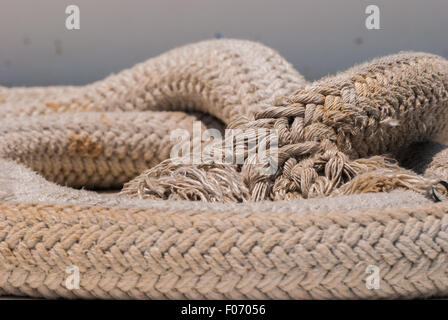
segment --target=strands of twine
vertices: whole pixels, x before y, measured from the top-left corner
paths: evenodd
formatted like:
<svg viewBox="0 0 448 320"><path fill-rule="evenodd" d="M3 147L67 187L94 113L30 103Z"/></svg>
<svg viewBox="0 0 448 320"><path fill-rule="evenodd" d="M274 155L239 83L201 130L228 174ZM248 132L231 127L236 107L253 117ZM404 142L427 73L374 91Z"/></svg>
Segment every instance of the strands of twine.
<svg viewBox="0 0 448 320"><path fill-rule="evenodd" d="M415 206L412 192L396 197L392 193L381 200L393 205L388 209L374 201L369 210L363 210L372 195L354 194L409 189L423 194L430 190L437 201L446 190L440 180L447 178L447 148L426 143L414 145L446 132L448 105L448 62L441 57L422 53L403 53L374 60L337 75L309 84L276 52L255 42L217 39L179 48L100 81L82 87L0 88L0 236L0 293L38 297L97 298L283 299L378 298L445 296L448 292L448 208L445 203ZM195 120L202 121L202 128L266 129L278 132L277 168L273 174L266 174L265 165L254 164L248 150L242 151L244 162L240 164L179 164L170 159L170 131L179 127L191 134ZM253 201L324 197L352 195L341 200L349 202L356 198L358 210L344 204L344 209L315 212L308 200L261 202ZM366 268L373 265L381 269L381 289L371 291L366 285ZM67 266L78 266L81 275L79 289L69 289L65 284ZM62 187L116 188L126 183L120 195L105 195ZM266 138L259 130L241 143ZM237 151L217 145L224 156ZM167 201L140 200L134 198L163 199ZM195 202L170 201L183 199L199 201ZM320 203L335 199L318 199Z"/></svg>
<svg viewBox="0 0 448 320"><path fill-rule="evenodd" d="M368 192L385 192L397 189L409 189L426 194L441 178L446 179L447 175L433 175L447 164L432 161L424 177L420 176L413 171L402 168L395 159L399 152L415 142L427 140L445 130L445 121L447 101L447 63L445 59L432 55L404 53L383 58L351 69L344 73L309 85L292 94L289 98L277 99L278 103L255 112L252 119L236 119L229 127L243 130L263 128L277 131L279 138L278 163L279 170L273 175L263 174L263 166L252 164L247 157L245 164L236 168L226 168L234 178L238 173L241 178L235 178L230 183L227 177L216 183L216 177L212 172L209 179L202 167L188 166L188 172L202 172L201 183L183 184L181 188L174 187L179 176L170 174L170 160L165 161L163 165L165 172L156 166L124 186L123 194L138 196L144 198L152 193L151 188L159 189L158 193L161 199L198 199L183 191L189 189L191 194L205 192L210 196L199 198L205 201L235 201L234 197L226 197L231 184L239 184L239 189L248 189L249 193L241 193L242 199L255 201L318 197ZM401 154L401 161L407 161L408 156ZM165 184L168 178L171 184Z"/></svg>

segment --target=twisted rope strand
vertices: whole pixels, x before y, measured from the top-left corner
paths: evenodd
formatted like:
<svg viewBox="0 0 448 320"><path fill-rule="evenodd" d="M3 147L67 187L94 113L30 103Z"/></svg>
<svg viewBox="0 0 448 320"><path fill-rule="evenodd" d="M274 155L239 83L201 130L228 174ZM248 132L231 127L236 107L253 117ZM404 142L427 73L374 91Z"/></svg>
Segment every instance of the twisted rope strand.
<svg viewBox="0 0 448 320"><path fill-rule="evenodd" d="M277 131L279 140L278 161L279 171L273 176L266 176L259 166L254 166L247 157L245 163L237 170L243 176L239 180L249 191L249 197L244 199L254 201L317 197L364 192L390 191L399 187L425 193L439 180L435 176L419 177L413 172L402 168L388 157L395 158L412 143L426 141L446 131L446 122L448 106L448 61L440 57L422 53L401 53L379 59L350 69L333 77L329 77L304 87L285 99L277 99L277 105L266 106L261 110L254 112L253 120L239 121L230 127L242 129L261 128ZM215 191L207 201L229 201L222 194L229 188L228 181L221 180L221 187L212 188L214 178L202 178L201 184L192 183L181 188L174 187L177 177L172 177L169 188L163 185L170 160L163 164L163 171L156 166L124 186L123 194L145 197L145 193L135 191L145 189L151 195L151 188L164 188L163 199L194 199L181 191L187 188L199 193ZM191 173L200 169L191 164L188 169ZM387 158L383 155L390 152Z"/></svg>
<svg viewBox="0 0 448 320"><path fill-rule="evenodd" d="M403 53L378 59L334 76L309 84L276 52L257 43L235 40L213 40L181 47L100 81L81 87L0 88L0 294L40 297L143 299L284 299L399 298L446 296L448 291L448 208L445 203L435 204L421 195L445 176L445 146L426 144L417 151L414 145L445 134L448 98L448 63L444 58L422 53ZM266 129L278 132L278 170L272 175L264 173L263 165L253 164L249 151L243 150L244 164L177 164L168 157L174 142L169 139L170 130L180 128L192 133L194 120L202 120L202 128L253 129L241 144L266 139ZM369 290L365 284L369 265L380 269L380 290ZM65 284L69 265L80 269L80 288L71 290ZM126 183L119 196L63 187L116 188ZM195 203L173 200L201 200ZM428 160L427 148L433 148Z"/></svg>

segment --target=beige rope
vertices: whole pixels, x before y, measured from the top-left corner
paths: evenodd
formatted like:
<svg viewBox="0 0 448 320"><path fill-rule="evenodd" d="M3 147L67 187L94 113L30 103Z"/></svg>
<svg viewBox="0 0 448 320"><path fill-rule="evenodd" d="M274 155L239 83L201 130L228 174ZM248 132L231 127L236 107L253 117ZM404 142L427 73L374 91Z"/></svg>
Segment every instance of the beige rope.
<svg viewBox="0 0 448 320"><path fill-rule="evenodd" d="M434 175L422 177L400 167L394 159L399 153L405 162L408 157L401 153L413 143L426 141L445 132L448 106L448 61L440 57L421 53L402 53L375 60L353 68L343 73L313 83L300 89L288 98L276 104L255 112L253 120L229 125L240 129L263 128L277 131L279 136L279 171L273 176L263 174L259 166L253 165L246 158L246 163L238 169L242 177L238 180L250 191L247 200L274 200L317 197L368 192L388 191L399 188L411 189L423 193L438 181ZM214 192L207 198L216 201L227 201L225 189L229 189L228 179L220 180L221 187L213 188L213 173L203 178L200 185L194 182L177 185L178 175L172 175L168 160L159 166L150 169L124 187L123 194L151 198L196 200L191 194ZM199 173L201 169L193 165L187 170ZM380 156L389 152L388 157ZM236 170L230 167L226 171Z"/></svg>
<svg viewBox="0 0 448 320"><path fill-rule="evenodd" d="M309 214L305 216L273 212L258 214L255 206L241 210L237 215L230 211L218 213L176 212L172 210L119 209L96 207L2 204L0 210L2 214L0 252L0 288L3 293L53 298L57 297L169 299L305 299L422 297L448 294L448 218L446 205L419 208L418 213L412 209L329 214L325 215ZM69 290L65 285L66 266L77 265L80 269L80 289ZM366 269L370 264L379 267L381 279L379 291L366 288Z"/></svg>
<svg viewBox="0 0 448 320"><path fill-rule="evenodd" d="M214 40L191 45L176 49L95 83L81 87L19 88L0 88L0 94L3 102L0 106L0 119L7 119L2 122L1 156L23 163L42 174L48 179L64 185L96 187L118 187L144 170L168 158L172 145L169 132L177 128L191 130L195 119L179 112L173 113L147 112L150 110L200 111L216 117L225 123L238 119L282 96L290 94L305 82L294 68L272 49L253 42L237 40L218 41ZM16 145L27 140L27 146L17 151ZM205 119L213 127L217 126L216 121ZM118 111L128 111L124 114L112 113ZM204 115L200 115L198 120L204 120ZM31 116L25 119L21 116Z"/></svg>
<svg viewBox="0 0 448 320"><path fill-rule="evenodd" d="M80 87L0 88L0 223L0 293L39 297L130 298L258 298L350 298L443 296L448 293L448 225L446 204L434 204L413 192L424 194L441 179L445 178L445 147L441 147L428 159L423 159L427 152L414 152L413 144L444 134L448 107L448 63L444 58L422 53L403 53L375 60L337 75L309 84L276 52L257 43L235 40L214 40L181 47L98 82ZM279 133L279 167L275 175L267 175L247 157L243 165L220 164L180 165L169 159L171 129L182 128L191 133L194 120L201 120L203 128L274 129ZM104 195L57 186L29 170L37 172L50 181L72 187L117 188L128 181L120 195ZM381 271L381 289L371 291L365 286L366 267L376 265ZM65 285L66 267L77 265L81 273L80 289L69 290ZM301 202L297 199L338 195L334 200L321 199L317 202ZM375 196L354 194L390 191L396 189L414 190ZM182 199L229 203L211 205L177 201ZM246 202L250 200L277 200L273 202ZM307 203L316 203L317 207L307 210Z"/></svg>

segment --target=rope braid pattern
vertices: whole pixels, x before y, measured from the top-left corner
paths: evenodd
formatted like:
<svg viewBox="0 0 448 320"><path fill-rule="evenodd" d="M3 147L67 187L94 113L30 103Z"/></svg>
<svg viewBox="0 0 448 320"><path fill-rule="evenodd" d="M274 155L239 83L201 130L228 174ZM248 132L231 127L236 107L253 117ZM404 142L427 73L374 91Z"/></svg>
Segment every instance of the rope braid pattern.
<svg viewBox="0 0 448 320"><path fill-rule="evenodd" d="M277 131L279 138L278 162L279 170L275 176L262 175L262 166L252 164L247 157L245 164L239 168L228 166L224 169L234 175L241 175L239 182L244 187L234 188L239 195L241 189L249 189L246 200L256 201L319 197L333 195L388 191L399 188L409 189L424 193L439 180L434 177L423 177L400 167L395 159L400 151L409 147L412 143L425 141L445 131L448 108L448 62L441 57L420 53L403 53L383 58L358 66L336 76L326 78L304 87L285 99L278 99L279 103L256 111L252 121L236 121L229 126L242 129L263 128ZM222 187L213 188L217 177L200 166L180 167L167 161L151 169L125 186L123 194L150 198L228 201L223 195L229 188L230 175L219 182ZM186 170L203 176L201 183L180 178ZM196 196L206 192L208 197ZM182 183L173 188L180 179ZM210 190L215 191L210 197Z"/></svg>
<svg viewBox="0 0 448 320"><path fill-rule="evenodd" d="M202 120L205 126L224 127L214 117L226 123L242 117L280 97L290 94L305 82L302 76L274 50L253 42L237 40L206 41L176 49L92 84L81 87L0 88L0 122L3 129L0 141L0 156L25 164L51 181L74 187L86 186L100 188L119 187L143 171L168 158L173 144L170 140L170 130L185 129L191 133L194 120ZM173 113L149 112L149 110L203 112L194 118L180 112ZM17 145L25 141L27 146L18 149Z"/></svg>
<svg viewBox="0 0 448 320"><path fill-rule="evenodd" d="M0 134L0 153L3 157L19 162L40 173L49 180L62 185L68 185L73 187L104 188L119 188L126 182L133 178L149 167L154 166L169 157L171 148L174 142L170 140L170 133L173 128L165 125L170 124L180 129L184 129L191 133L193 128L193 121L198 120L202 121L204 129L209 125L214 125L216 121L204 115L195 116L180 112L153 112L149 113L137 112L112 112L102 113L86 112L84 113L66 113L59 115L43 115L25 119L18 117L1 121ZM127 129L132 123L132 130Z"/></svg>
<svg viewBox="0 0 448 320"><path fill-rule="evenodd" d="M205 41L175 49L102 80L85 86L71 87L0 88L3 103L0 112L0 118L69 112L87 112L146 111L150 110L163 111L198 111L206 113L228 123L257 109L258 105L269 104L278 97L289 95L306 82L304 78L282 57L275 51L258 43L240 40L213 40Z"/></svg>
<svg viewBox="0 0 448 320"><path fill-rule="evenodd" d="M91 207L59 206L43 205L1 204L0 209L3 218L0 222L0 293L45 297L139 299L328 299L424 297L448 293L448 208L445 204L422 209L417 213L412 210L391 211L298 216L292 212L288 214L272 212L265 216L243 208L237 216L231 211L220 213L201 213ZM369 290L366 286L366 267L374 264L381 269L381 290ZM76 264L80 269L80 289L68 290L64 285L66 276L65 267Z"/></svg>
<svg viewBox="0 0 448 320"><path fill-rule="evenodd" d="M425 141L444 132L447 106L448 66L446 59L427 54L404 53L376 60L309 85L277 52L257 43L235 40L214 40L181 47L100 81L81 87L0 88L0 266L0 294L40 297L146 299L180 298L203 299L273 299L400 298L443 296L448 295L448 208L446 204L433 204L425 198L411 208L403 196L416 197L414 192L385 195L384 202L395 202L386 210L364 210L371 195L353 195L343 199L368 199L360 207L335 210L322 208L322 212L303 209L314 197L385 191L401 188L423 192L446 175L446 147L432 147L432 156L423 166L420 160L429 144L416 151L412 143ZM191 133L194 120L201 120L204 128L274 128L279 134L279 169L274 176L263 175L259 167L247 161L240 166L223 164L177 165L167 158L173 144L168 138L170 130L181 127ZM381 269L381 290L369 290L366 286L366 269L371 264ZM66 269L70 264L80 268L80 289L69 290L65 285ZM63 187L117 188L130 179L119 195L106 195ZM171 201L184 199L226 203ZM252 202L247 200L280 200L273 202Z"/></svg>

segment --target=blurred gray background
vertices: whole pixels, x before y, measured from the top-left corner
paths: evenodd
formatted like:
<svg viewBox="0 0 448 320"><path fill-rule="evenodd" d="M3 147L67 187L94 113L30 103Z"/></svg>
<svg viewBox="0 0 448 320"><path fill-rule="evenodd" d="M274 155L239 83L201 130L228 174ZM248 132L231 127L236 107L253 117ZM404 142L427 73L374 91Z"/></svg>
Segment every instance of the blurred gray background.
<svg viewBox="0 0 448 320"><path fill-rule="evenodd" d="M448 57L448 0L338 0L152 0L38 0L0 0L0 85L11 86L28 85L84 84L97 80L180 45L205 39L223 37L242 38L260 41L276 49L310 80L345 69L352 65L373 57L405 50L427 51ZM79 5L81 15L81 30L68 31L65 27L65 7L71 4ZM365 7L370 4L378 5L381 11L381 30L367 30L365 26Z"/></svg>

